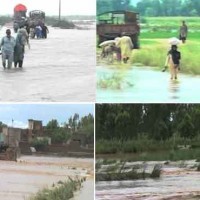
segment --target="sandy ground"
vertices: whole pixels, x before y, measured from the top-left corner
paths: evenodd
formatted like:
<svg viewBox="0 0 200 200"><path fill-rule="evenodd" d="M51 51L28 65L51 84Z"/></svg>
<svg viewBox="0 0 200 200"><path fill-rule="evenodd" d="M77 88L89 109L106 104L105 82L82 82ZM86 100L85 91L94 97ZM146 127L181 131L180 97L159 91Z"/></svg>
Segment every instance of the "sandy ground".
<svg viewBox="0 0 200 200"><path fill-rule="evenodd" d="M48 157L22 156L17 162L5 161L0 161L0 199L7 200L28 200L31 195L35 194L39 190L45 187L52 186L53 182L55 184L60 180L67 180L68 176L73 177L86 177L86 181L80 191L76 192L73 200L80 200L85 195L84 199L93 200L94 198L94 187L93 164L93 159L64 158Z"/></svg>

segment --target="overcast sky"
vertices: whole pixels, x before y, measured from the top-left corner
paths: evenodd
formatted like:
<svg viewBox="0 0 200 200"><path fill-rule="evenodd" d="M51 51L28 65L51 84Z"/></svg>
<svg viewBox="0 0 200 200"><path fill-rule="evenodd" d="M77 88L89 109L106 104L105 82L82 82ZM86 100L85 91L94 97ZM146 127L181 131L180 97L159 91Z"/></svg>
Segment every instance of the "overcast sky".
<svg viewBox="0 0 200 200"><path fill-rule="evenodd" d="M0 121L10 126L12 125L12 118L13 120L13 126L16 127L23 128L27 128L28 126L28 119L42 120L44 126L48 122L53 119L57 119L60 124L65 122L68 121L69 117L70 117L76 113L78 113L80 117L82 117L89 114L90 113L94 115L94 108L93 104L0 104Z"/></svg>
<svg viewBox="0 0 200 200"><path fill-rule="evenodd" d="M59 0L0 0L0 15L7 15L7 14L11 15L13 14L13 10L16 5L20 3L25 5L27 7L28 11L35 10L35 9L44 11L47 15L58 15L59 7ZM62 7L61 13L63 16L70 15L95 15L96 13L96 0L61 0L61 9Z"/></svg>

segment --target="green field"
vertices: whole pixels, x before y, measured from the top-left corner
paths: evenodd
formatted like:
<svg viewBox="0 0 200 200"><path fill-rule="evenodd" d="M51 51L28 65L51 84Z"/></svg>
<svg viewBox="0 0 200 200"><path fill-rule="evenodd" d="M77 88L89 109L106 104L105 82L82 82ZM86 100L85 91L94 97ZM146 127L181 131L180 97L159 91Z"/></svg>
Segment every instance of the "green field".
<svg viewBox="0 0 200 200"><path fill-rule="evenodd" d="M200 18L198 17L149 17L143 19L144 23L141 25L140 44L140 50L134 50L132 54L131 61L132 64L136 63L140 63L146 66L156 66L161 69L164 65L166 57L167 52L170 48L170 44L168 43L168 39L174 37L178 38L179 32L179 28L182 20L185 20L188 26L189 31L187 40L185 44L179 44L179 50L182 56L181 63L181 72L193 74L200 74L199 59L200 53Z"/></svg>

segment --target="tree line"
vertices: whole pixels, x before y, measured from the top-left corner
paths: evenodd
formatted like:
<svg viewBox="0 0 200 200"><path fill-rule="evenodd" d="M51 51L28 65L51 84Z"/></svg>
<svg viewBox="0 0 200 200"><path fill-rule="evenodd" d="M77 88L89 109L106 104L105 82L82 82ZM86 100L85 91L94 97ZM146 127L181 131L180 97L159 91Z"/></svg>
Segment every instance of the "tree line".
<svg viewBox="0 0 200 200"><path fill-rule="evenodd" d="M97 104L96 107L95 121L96 127L96 136L97 140L104 139L109 140L118 139L124 141L133 139L137 139L141 136L146 136L150 139L161 140L166 140L172 137L176 134L183 138L188 138L192 139L200 135L200 105L196 104Z"/></svg>
<svg viewBox="0 0 200 200"><path fill-rule="evenodd" d="M97 3L97 14L98 14L109 11L118 10L127 10L132 11L139 12L141 16L146 16L150 17L150 16L154 17L165 16L200 16L200 1L198 0L146 0L141 0L134 5L133 5L131 0L98 0Z"/></svg>
<svg viewBox="0 0 200 200"><path fill-rule="evenodd" d="M50 133L50 137L52 138L52 142L55 143L65 142L69 139L71 138L72 134L77 133L85 134L88 140L88 141L93 142L94 140L94 118L92 114L87 114L89 115L80 118L80 117L78 113L75 113L74 115L70 117L67 121L62 124L58 124L60 123L56 120L58 119L53 119L48 122L46 126L46 130Z"/></svg>

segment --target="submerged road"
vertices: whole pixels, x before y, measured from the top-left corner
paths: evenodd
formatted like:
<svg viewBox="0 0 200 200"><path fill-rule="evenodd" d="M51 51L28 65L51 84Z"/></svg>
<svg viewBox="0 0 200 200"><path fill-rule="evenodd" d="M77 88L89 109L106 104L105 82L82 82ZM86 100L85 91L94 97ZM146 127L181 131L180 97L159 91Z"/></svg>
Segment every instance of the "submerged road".
<svg viewBox="0 0 200 200"><path fill-rule="evenodd" d="M49 102L84 102L95 101L95 39L95 30L67 30L50 28L50 33L47 39L42 39L38 40L36 39L30 40L31 49L26 48L26 51L23 70L19 69L4 70L0 66L0 101L25 102L42 102L40 101ZM5 33L6 27L3 27L0 31L0 39Z"/></svg>
<svg viewBox="0 0 200 200"><path fill-rule="evenodd" d="M200 95L198 92L198 85L200 85L200 77L181 74L178 75L178 80L174 81L170 80L170 76L169 72L161 72L157 70L154 70L150 67L132 67L128 69L124 70L120 69L113 69L106 67L101 66L97 66L97 95L96 93L97 102L101 103L105 102L126 103L165 103L200 103ZM99 83L100 83L101 81L101 87Z"/></svg>

